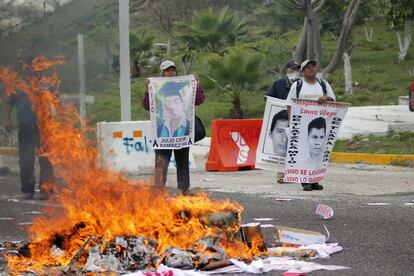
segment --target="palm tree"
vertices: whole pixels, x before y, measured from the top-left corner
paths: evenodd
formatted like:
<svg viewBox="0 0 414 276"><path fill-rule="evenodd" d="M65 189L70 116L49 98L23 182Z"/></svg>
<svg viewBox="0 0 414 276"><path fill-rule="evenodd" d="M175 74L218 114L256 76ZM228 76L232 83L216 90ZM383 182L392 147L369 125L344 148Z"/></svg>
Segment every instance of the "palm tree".
<svg viewBox="0 0 414 276"><path fill-rule="evenodd" d="M152 49L155 37L150 35L147 35L145 31L143 31L137 34L131 32L130 35L130 50L131 60L133 64L133 75L136 75L136 71L139 65L142 64L144 58L147 57Z"/></svg>
<svg viewBox="0 0 414 276"><path fill-rule="evenodd" d="M245 17L238 19L235 13L230 13L228 6L225 7L218 13L211 8L201 12L195 11L190 25L186 25L182 23L176 25L180 30L178 37L186 44L186 48L190 50L203 51L205 50L214 52L223 55L227 48L227 47L235 45L238 39L248 33L249 18Z"/></svg>
<svg viewBox="0 0 414 276"><path fill-rule="evenodd" d="M249 92L253 92L255 91L262 75L259 69L262 60L262 56L258 54L252 54L246 51L233 51L223 57L218 57L209 61L210 68L209 70L208 77L221 92L230 96L232 100L232 107L230 111L230 118L235 119L243 119L243 112L241 108L241 101Z"/></svg>

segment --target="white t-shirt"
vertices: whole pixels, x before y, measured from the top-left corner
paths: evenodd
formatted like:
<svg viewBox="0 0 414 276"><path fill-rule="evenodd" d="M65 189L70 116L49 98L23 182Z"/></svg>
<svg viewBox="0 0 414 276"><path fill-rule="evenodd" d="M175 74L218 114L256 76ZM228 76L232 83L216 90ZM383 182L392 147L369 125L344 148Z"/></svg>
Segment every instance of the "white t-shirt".
<svg viewBox="0 0 414 276"><path fill-rule="evenodd" d="M307 82L302 78L302 87L299 93L299 98L306 99L312 99L316 100L320 97L324 96L323 90L321 85L320 85L317 80L314 84L311 84ZM293 101L292 100L293 98L297 98L297 94L296 89L298 81L297 81L292 84L290 91L286 100L287 105L292 105ZM327 92L326 96L328 96L335 100L336 98L331 87L327 81L325 80L320 80L325 82Z"/></svg>

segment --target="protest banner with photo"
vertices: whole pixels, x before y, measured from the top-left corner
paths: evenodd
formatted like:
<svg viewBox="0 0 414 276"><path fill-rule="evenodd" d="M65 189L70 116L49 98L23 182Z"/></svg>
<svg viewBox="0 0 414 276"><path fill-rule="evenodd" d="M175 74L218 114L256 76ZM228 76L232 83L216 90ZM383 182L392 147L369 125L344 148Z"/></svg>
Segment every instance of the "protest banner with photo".
<svg viewBox="0 0 414 276"><path fill-rule="evenodd" d="M267 96L266 104L259 141L256 153L256 168L275 171L284 171L288 139L286 130L288 127L288 115L285 101Z"/></svg>
<svg viewBox="0 0 414 276"><path fill-rule="evenodd" d="M294 99L294 103L291 107L290 122L290 132L287 153L285 175L284 181L288 182L309 183L315 183L319 182L323 179L326 172L330 155L339 132L339 130L349 106L347 103L329 102L319 104L317 100Z"/></svg>
<svg viewBox="0 0 414 276"><path fill-rule="evenodd" d="M194 138L195 94L196 96L197 81L193 75L187 75L176 77L165 77L149 78L149 82L148 89L149 95L150 113L152 129L152 139L149 141L154 149L179 149L187 147L193 144Z"/></svg>

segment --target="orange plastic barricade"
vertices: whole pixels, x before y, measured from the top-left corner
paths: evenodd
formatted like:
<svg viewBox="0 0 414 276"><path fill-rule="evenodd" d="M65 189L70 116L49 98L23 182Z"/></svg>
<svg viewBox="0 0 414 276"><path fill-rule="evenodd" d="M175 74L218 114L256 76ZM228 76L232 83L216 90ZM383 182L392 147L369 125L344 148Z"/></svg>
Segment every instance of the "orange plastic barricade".
<svg viewBox="0 0 414 276"><path fill-rule="evenodd" d="M206 164L206 171L235 171L255 168L256 149L257 147L261 129L262 121L261 119L250 119L248 120L212 120L211 131L211 142L209 155Z"/></svg>

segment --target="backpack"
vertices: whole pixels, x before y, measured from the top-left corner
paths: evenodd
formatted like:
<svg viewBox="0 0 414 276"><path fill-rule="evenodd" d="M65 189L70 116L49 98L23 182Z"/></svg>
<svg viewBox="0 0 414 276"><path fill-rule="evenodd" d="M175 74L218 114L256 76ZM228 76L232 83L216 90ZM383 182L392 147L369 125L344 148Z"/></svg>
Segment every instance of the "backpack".
<svg viewBox="0 0 414 276"><path fill-rule="evenodd" d="M327 94L327 90L325 81L322 79L316 78L317 82L319 83L322 88L323 92L323 95L326 96ZM297 82L296 89L296 97L299 98L299 94L302 87L303 83L302 79L299 79L295 82Z"/></svg>

